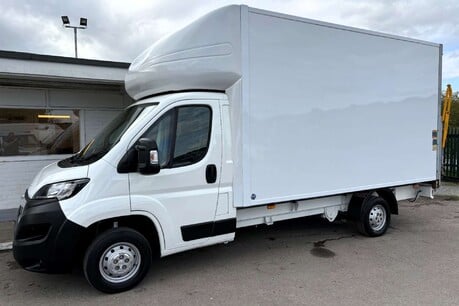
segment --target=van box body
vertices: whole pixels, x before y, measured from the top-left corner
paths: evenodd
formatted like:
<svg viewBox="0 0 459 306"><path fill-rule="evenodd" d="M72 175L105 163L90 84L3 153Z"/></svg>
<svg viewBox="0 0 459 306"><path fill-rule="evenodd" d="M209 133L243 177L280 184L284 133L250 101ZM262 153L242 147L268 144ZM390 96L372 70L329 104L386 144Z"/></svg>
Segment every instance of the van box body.
<svg viewBox="0 0 459 306"><path fill-rule="evenodd" d="M129 94L136 99L164 92L190 90L214 90L227 92L230 101L234 170L234 206L244 207L386 187L433 181L439 178L440 151L436 144L441 129L439 115L441 72L441 45L265 11L244 6L229 6L211 13L150 47L133 62L126 78L126 87Z"/></svg>

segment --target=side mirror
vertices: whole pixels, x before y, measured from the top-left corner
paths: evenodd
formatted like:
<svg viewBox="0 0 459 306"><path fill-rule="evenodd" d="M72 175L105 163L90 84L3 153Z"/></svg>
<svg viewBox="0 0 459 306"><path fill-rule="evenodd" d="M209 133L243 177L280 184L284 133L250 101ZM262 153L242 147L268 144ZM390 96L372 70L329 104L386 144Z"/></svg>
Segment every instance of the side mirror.
<svg viewBox="0 0 459 306"><path fill-rule="evenodd" d="M156 174L160 172L159 154L158 153L157 145L155 141L147 138L141 138L138 143L135 147L137 151L138 155L138 171L142 174Z"/></svg>

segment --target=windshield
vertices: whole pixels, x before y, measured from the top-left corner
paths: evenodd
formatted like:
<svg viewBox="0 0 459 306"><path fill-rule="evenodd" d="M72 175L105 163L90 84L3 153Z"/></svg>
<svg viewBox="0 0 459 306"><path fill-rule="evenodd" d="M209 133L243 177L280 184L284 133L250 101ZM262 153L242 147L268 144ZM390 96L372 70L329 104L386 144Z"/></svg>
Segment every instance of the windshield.
<svg viewBox="0 0 459 306"><path fill-rule="evenodd" d="M87 164L91 163L99 159L107 153L112 148L113 148L120 139L124 133L132 124L145 108L156 104L143 104L135 106L126 109L108 124L104 129L100 131L96 137L92 140L78 153L69 158L64 160L59 163L59 166L64 167Z"/></svg>

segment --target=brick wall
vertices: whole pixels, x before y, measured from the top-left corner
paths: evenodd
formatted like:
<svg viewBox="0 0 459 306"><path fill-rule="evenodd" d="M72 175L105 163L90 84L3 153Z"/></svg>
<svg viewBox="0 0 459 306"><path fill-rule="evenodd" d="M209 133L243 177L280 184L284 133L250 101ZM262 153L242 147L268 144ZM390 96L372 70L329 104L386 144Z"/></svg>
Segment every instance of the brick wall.
<svg viewBox="0 0 459 306"><path fill-rule="evenodd" d="M0 161L0 211L7 209L17 208L22 201L21 196L22 196L34 177L40 170L40 169L57 160L51 160L46 160L28 161L8 161L6 162Z"/></svg>

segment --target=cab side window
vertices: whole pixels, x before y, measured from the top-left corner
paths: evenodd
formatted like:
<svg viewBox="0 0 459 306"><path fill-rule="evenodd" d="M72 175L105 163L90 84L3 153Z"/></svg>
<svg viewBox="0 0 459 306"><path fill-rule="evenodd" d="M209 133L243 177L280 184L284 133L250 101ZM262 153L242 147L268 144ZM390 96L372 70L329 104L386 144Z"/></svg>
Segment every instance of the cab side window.
<svg viewBox="0 0 459 306"><path fill-rule="evenodd" d="M203 159L207 152L210 138L211 122L211 111L209 107L203 106L189 106L178 108L175 142L171 167L178 167L193 164Z"/></svg>
<svg viewBox="0 0 459 306"><path fill-rule="evenodd" d="M210 107L201 105L194 105L192 106L182 106L173 109L164 114L156 123L152 125L142 137L146 137L156 141L158 147L159 159L161 168L171 168L180 167L193 164L202 160L207 153L210 139L211 129L211 121L212 115Z"/></svg>
<svg viewBox="0 0 459 306"><path fill-rule="evenodd" d="M171 110L166 113L151 127L149 129L142 137L145 137L156 141L158 148L159 159L161 168L163 168L167 166L170 160L169 156L170 156L173 132L173 124L175 113L174 115L174 110Z"/></svg>

